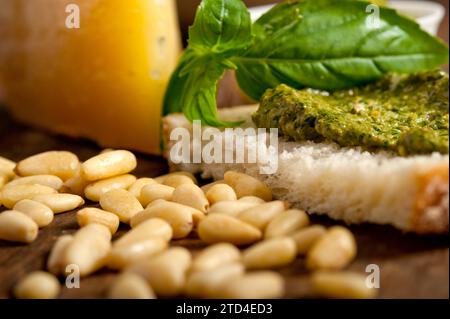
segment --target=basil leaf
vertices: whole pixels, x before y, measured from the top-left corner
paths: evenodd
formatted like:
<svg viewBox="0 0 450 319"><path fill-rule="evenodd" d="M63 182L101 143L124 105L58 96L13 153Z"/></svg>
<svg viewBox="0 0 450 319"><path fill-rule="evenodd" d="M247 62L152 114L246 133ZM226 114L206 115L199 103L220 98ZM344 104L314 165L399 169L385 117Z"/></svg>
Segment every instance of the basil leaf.
<svg viewBox="0 0 450 319"><path fill-rule="evenodd" d="M236 69L235 65L228 57L242 54L251 45L253 38L251 31L251 20L250 15L242 0L203 0L197 11L194 24L189 31L189 46L182 56L176 69L173 73L166 91L163 106L163 114L183 111L189 121L201 120L206 124L212 126L233 126L238 125L242 122L223 122L217 119L216 98L217 84L227 69Z"/></svg>
<svg viewBox="0 0 450 319"><path fill-rule="evenodd" d="M252 42L252 37L251 30L252 24L250 15L244 3L240 0L203 0L197 11L194 23L189 29L189 47L204 52L226 55L230 55L242 52L250 46Z"/></svg>
<svg viewBox="0 0 450 319"><path fill-rule="evenodd" d="M182 57L179 64L170 81L165 95L163 109L163 114L167 114L177 112L183 112L187 119L191 121L196 120L202 120L204 124L216 127L229 127L238 125L242 122L225 122L217 119L216 98L217 85L219 80L223 77L225 71L231 67L230 61L219 59L213 55L209 55L197 56L195 52L191 50L187 50Z"/></svg>
<svg viewBox="0 0 450 319"><path fill-rule="evenodd" d="M291 1L278 5L260 18L254 26L255 41L251 48L243 55L232 59L238 68L236 74L239 85L248 95L257 100L261 97L265 90L283 83L296 88L308 87L327 90L343 89L367 83L378 79L388 72L410 73L432 69L448 62L449 50L443 43L421 30L418 24L388 8L380 7L378 25L368 22L369 14L365 11L369 3L360 1L340 0L315 0L313 1Z"/></svg>
<svg viewBox="0 0 450 319"><path fill-rule="evenodd" d="M183 106L179 101L179 95L183 93L186 90L190 90L187 86L186 76L187 74L182 75L182 71L189 70L189 64L193 63L196 60L194 50L187 49L183 54L179 60L177 67L172 74L167 87L164 98L163 105L163 115L173 113L182 112Z"/></svg>

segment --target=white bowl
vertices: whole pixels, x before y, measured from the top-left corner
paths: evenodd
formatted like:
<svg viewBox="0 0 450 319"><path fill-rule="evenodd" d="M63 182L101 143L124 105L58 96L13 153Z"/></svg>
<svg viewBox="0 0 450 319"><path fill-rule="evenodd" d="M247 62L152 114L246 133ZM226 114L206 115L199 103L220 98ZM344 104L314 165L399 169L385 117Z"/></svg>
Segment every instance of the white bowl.
<svg viewBox="0 0 450 319"><path fill-rule="evenodd" d="M438 30L445 14L445 8L440 4L431 1L415 0L394 0L388 2L388 6L397 10L401 13L415 19L423 29L433 35L437 35ZM254 22L256 20L262 15L273 7L275 5L266 5L262 6L252 7L248 9Z"/></svg>

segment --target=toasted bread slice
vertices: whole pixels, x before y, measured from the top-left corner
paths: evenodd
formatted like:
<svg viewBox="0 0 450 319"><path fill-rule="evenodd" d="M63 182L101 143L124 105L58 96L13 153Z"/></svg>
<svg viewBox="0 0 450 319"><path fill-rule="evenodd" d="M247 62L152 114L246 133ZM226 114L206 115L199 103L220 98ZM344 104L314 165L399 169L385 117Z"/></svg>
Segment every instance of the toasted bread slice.
<svg viewBox="0 0 450 319"><path fill-rule="evenodd" d="M271 189L276 198L286 200L295 206L305 210L312 214L325 214L334 219L342 220L350 224L367 222L379 224L390 224L405 232L413 232L421 234L440 234L449 232L449 156L440 154L400 157L388 152L370 153L358 148L343 148L333 143L293 142L279 138L278 170L275 174L261 175L258 164L171 164L171 169L200 173L206 178L222 179L225 172L231 170L247 173L265 182ZM168 159L169 151L176 141L169 140L171 130L178 127L192 129L191 123L181 114L172 114L163 118L164 154ZM251 114L257 110L256 105L219 109L219 117L224 120L244 120L242 127L252 127ZM248 150L257 146L247 144Z"/></svg>

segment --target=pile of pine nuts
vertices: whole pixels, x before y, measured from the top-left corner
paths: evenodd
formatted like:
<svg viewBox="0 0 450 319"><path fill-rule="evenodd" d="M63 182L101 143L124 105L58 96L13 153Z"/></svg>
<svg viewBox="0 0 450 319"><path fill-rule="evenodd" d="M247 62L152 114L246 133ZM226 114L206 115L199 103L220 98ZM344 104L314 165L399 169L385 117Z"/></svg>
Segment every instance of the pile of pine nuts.
<svg viewBox="0 0 450 319"><path fill-rule="evenodd" d="M80 229L72 235L62 235L56 241L47 260L47 272L39 271L31 273L17 283L13 291L17 298L56 298L61 291L57 277L67 275L67 266L76 264L82 277L88 276L105 267L120 272L106 294L110 298L147 298L183 296L197 298L280 298L284 296L285 285L283 277L275 269L290 265L299 256L305 256L307 268L312 271L311 284L314 294L320 297L343 298L373 298L376 291L365 286L365 275L342 271L356 256L356 242L351 232L344 227L335 226L328 229L319 225L310 225L309 217L304 211L290 208L288 203L273 199L270 189L262 182L248 175L231 171L226 172L223 180L199 187L196 178L188 172L177 172L155 178L138 178L130 174L137 166L136 158L131 152L123 150L106 150L82 163L75 154L64 151L51 151L32 156L17 163L0 157L0 203L9 210L0 213L0 240L31 244L37 237L39 229L48 226L56 214L72 211L84 205L85 199L99 203L99 207L85 207L78 210L76 216ZM209 246L194 256L187 249L170 245L172 240L181 239L196 236ZM121 223L130 225L130 230L116 240L110 241Z"/></svg>

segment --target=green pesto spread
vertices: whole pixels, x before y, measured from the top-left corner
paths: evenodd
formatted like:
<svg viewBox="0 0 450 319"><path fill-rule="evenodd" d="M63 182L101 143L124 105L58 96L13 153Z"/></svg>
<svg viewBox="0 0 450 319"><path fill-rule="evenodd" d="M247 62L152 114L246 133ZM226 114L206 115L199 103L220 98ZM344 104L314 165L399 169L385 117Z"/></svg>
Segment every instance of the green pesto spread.
<svg viewBox="0 0 450 319"><path fill-rule="evenodd" d="M254 123L259 127L279 129L280 134L296 141L310 140L317 141L332 141L340 145L349 147L360 146L368 150L391 150L402 156L438 152L444 154L449 154L449 112L448 75L439 70L406 76L388 76L377 82L363 87L331 93L317 91L309 89L297 90L282 84L274 89L268 90L262 98L259 109L253 116Z"/></svg>

